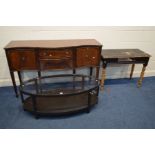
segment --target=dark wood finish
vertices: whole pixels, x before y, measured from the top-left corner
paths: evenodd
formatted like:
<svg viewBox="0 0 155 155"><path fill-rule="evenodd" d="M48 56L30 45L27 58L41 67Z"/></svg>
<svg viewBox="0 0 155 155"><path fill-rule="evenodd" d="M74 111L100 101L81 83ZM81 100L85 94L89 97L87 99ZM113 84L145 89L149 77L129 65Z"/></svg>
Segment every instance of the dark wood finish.
<svg viewBox="0 0 155 155"><path fill-rule="evenodd" d="M76 70L74 68L73 70L73 74L76 74Z"/></svg>
<svg viewBox="0 0 155 155"><path fill-rule="evenodd" d="M98 80L99 76L99 69L101 68L97 67L96 68L96 77Z"/></svg>
<svg viewBox="0 0 155 155"><path fill-rule="evenodd" d="M18 76L19 80L21 86L22 84L22 80L23 82L22 77L22 76L20 71L16 72L18 73Z"/></svg>
<svg viewBox="0 0 155 155"><path fill-rule="evenodd" d="M77 48L77 67L81 67L86 65L89 66L97 66L99 65L99 61L97 60L100 60L100 56L99 49L100 51L99 47L79 47L81 48Z"/></svg>
<svg viewBox="0 0 155 155"><path fill-rule="evenodd" d="M40 59L39 61L40 65L39 69L40 67L40 70L44 70L57 69L66 69L64 68L69 69L69 68L72 69L73 67L73 63L72 59L64 58L60 59Z"/></svg>
<svg viewBox="0 0 155 155"><path fill-rule="evenodd" d="M30 96L25 100L24 101L24 109L35 114L36 118L38 117L38 114L51 115L62 115L70 113L75 113L82 110L86 109L88 113L89 112L91 107L97 103L97 95L91 95L88 93L82 93L84 94L73 95L75 96L59 97L54 97L56 98L48 97L36 97L36 101L33 97L33 101ZM89 102L88 99L88 95L89 97ZM38 104L37 105L37 106L34 105ZM35 111L34 109L35 106ZM91 98L91 102L90 100Z"/></svg>
<svg viewBox="0 0 155 155"><path fill-rule="evenodd" d="M14 73L13 71L10 71L10 75L12 80L13 85L16 97L18 97L18 90L17 90L15 78Z"/></svg>
<svg viewBox="0 0 155 155"><path fill-rule="evenodd" d="M8 61L10 61L10 64L11 70L17 71L24 70L33 70L37 69L36 60L34 49L11 49L7 51L8 53Z"/></svg>
<svg viewBox="0 0 155 155"><path fill-rule="evenodd" d="M41 75L41 71L38 71L38 76L40 79Z"/></svg>
<svg viewBox="0 0 155 155"><path fill-rule="evenodd" d="M73 56L72 51L71 49L57 49L55 50L51 49L53 50L49 49L40 49L39 52L39 57L42 59L58 59L67 58L71 58L72 60L72 54Z"/></svg>
<svg viewBox="0 0 155 155"><path fill-rule="evenodd" d="M132 79L133 74L135 66L135 64L132 64L130 76L130 79Z"/></svg>
<svg viewBox="0 0 155 155"><path fill-rule="evenodd" d="M89 82L90 76L79 75L75 74L65 74L63 75L55 75L37 78L28 80L28 81L23 82L23 85L18 88L20 88L21 102L22 100L24 110L31 112L35 115L36 119L37 118L41 115L61 115L71 113L73 113L84 110L88 112L90 112L91 107L97 104L98 100L99 88L99 81L95 78L91 77L91 79ZM64 86L64 79L67 77L73 79L65 84ZM60 79L58 81L54 81L58 79ZM52 84L54 83L55 85Z"/></svg>
<svg viewBox="0 0 155 155"><path fill-rule="evenodd" d="M130 74L130 78L132 78L133 73L135 64L143 64L144 67L143 67L141 75L139 80L138 81L138 86L139 88L142 84L142 81L144 77L144 74L146 67L148 64L150 56L149 54L142 51L138 49L106 49L102 50L102 57L103 67L102 72L101 87L104 87L105 73L106 66L111 63L120 64L132 64L131 72Z"/></svg>
<svg viewBox="0 0 155 155"><path fill-rule="evenodd" d="M84 45L93 46L102 46L99 42L94 39L73 39L71 40L33 40L17 41L12 41L5 46L5 49L9 49L16 48L14 49L21 48L48 48L46 49L51 48L62 48L73 47L86 46Z"/></svg>
<svg viewBox="0 0 155 155"><path fill-rule="evenodd" d="M102 55L103 59L109 60L110 59L115 59L124 58L122 59L129 58L140 58L145 57L143 58L150 57L150 55L138 49L105 49L103 50L102 51Z"/></svg>
<svg viewBox="0 0 155 155"><path fill-rule="evenodd" d="M79 67L95 67L99 66L101 55L101 51L102 45L94 39L77 39L73 40L39 40L17 41L11 41L5 48L7 58L14 89L17 96L17 91L16 84L14 76L14 72L18 71L18 72L20 83L22 83L22 79L20 77L20 72L26 70L36 70L38 73L39 78L41 75L41 71L44 70L66 69L72 69L74 74L75 74L75 69ZM99 70L98 69L96 75L98 75Z"/></svg>
<svg viewBox="0 0 155 155"><path fill-rule="evenodd" d="M91 68L90 66L90 76L92 76L93 70L92 66Z"/></svg>

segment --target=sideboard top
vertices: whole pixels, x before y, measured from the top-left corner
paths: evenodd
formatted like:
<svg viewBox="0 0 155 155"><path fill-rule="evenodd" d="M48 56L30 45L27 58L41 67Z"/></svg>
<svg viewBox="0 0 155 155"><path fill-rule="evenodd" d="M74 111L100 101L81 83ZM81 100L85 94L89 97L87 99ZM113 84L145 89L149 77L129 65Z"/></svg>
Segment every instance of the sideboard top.
<svg viewBox="0 0 155 155"><path fill-rule="evenodd" d="M26 40L12 41L5 46L5 49L16 48L58 48L79 46L92 45L98 46L102 46L102 44L100 44L97 40L93 39L73 39L71 40Z"/></svg>

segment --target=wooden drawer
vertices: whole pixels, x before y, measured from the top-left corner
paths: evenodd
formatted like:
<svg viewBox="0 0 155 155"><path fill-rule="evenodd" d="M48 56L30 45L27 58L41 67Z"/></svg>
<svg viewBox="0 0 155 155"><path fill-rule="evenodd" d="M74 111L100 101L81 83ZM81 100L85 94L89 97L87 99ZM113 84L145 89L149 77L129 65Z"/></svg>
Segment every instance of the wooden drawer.
<svg viewBox="0 0 155 155"><path fill-rule="evenodd" d="M40 68L41 70L45 70L50 69L48 70L53 69L63 69L72 68L73 66L73 61L71 59L67 58L62 58L64 59L42 59L38 60L40 61Z"/></svg>
<svg viewBox="0 0 155 155"><path fill-rule="evenodd" d="M40 58L49 59L53 59L54 58L58 59L65 58L72 58L72 51L69 49L61 49L63 50L59 49L54 50L48 49L43 49L39 51L39 54Z"/></svg>
<svg viewBox="0 0 155 155"><path fill-rule="evenodd" d="M36 58L35 53L33 49L12 49L8 51L8 56L11 68L11 70L19 71L20 70L32 70L37 68L36 62Z"/></svg>
<svg viewBox="0 0 155 155"><path fill-rule="evenodd" d="M98 66L100 62L100 49L97 47L80 47L82 48L77 48L77 67L86 66Z"/></svg>

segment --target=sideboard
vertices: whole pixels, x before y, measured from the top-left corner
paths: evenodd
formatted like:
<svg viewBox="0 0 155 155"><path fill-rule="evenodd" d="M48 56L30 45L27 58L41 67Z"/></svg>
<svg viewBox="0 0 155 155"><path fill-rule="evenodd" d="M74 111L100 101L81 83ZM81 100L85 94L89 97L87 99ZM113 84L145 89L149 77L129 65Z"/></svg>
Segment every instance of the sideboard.
<svg viewBox="0 0 155 155"><path fill-rule="evenodd" d="M15 93L18 98L18 93L14 72L18 73L19 80L21 85L22 85L22 79L21 72L26 70L37 71L38 73L38 77L42 76L41 75L41 71L44 70L57 70L72 69L74 75L76 72L76 68L85 67L89 67L90 69L90 75L92 75L92 70L94 66L96 69L96 78L98 78L99 74L99 70L101 55L102 46L99 42L94 39L73 39L71 40L30 40L16 41L12 41L7 45L5 46L5 50L9 68L12 81L14 88Z"/></svg>

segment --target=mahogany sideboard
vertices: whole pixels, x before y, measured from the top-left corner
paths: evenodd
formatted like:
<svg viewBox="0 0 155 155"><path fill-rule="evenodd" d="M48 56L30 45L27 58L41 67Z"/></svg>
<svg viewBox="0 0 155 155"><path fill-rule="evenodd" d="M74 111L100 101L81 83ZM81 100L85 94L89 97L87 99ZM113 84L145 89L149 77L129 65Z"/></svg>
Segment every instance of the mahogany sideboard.
<svg viewBox="0 0 155 155"><path fill-rule="evenodd" d="M94 66L96 69L96 78L98 78L99 74L99 70L101 55L102 46L99 42L94 39L75 39L71 40L35 40L15 41L11 41L9 44L5 46L5 50L9 68L12 81L14 88L15 93L18 98L18 92L15 79L14 72L18 72L19 81L22 86L22 82L21 71L29 70L33 70L38 72L38 77L42 76L41 75L41 71L44 70L57 70L72 69L74 75L76 72L76 68L83 67L90 67L90 75L92 75L92 70Z"/></svg>

